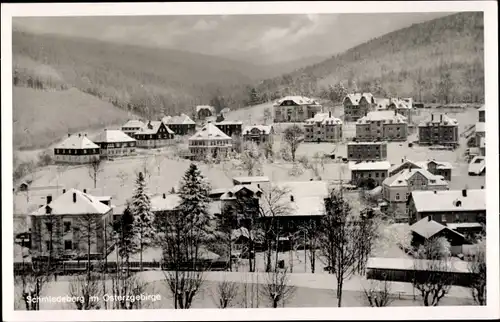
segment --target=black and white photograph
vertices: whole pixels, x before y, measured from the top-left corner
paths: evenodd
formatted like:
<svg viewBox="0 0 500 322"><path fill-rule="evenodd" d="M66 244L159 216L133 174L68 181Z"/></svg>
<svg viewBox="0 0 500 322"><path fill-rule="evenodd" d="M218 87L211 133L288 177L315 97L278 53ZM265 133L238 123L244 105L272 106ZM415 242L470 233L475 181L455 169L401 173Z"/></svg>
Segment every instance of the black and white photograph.
<svg viewBox="0 0 500 322"><path fill-rule="evenodd" d="M75 309L86 319L135 318L144 321L155 313L163 319L185 319L181 312L196 312L197 319L238 319L310 317L299 309L310 309L311 315L331 319L352 316L397 318L396 311L425 319L426 307L438 307L446 311L427 316L499 317L498 277L499 231L498 182L498 56L496 2L397 2L357 3L236 3L106 4L44 4L2 5L2 201L4 280L3 297L12 320L74 319Z"/></svg>

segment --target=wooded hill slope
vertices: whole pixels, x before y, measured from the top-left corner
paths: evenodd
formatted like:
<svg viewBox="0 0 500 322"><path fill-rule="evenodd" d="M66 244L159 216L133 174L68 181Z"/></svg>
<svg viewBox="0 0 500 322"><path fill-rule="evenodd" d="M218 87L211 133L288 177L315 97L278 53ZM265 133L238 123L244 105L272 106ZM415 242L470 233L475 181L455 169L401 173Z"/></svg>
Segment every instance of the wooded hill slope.
<svg viewBox="0 0 500 322"><path fill-rule="evenodd" d="M258 97L263 100L272 99L288 94L318 95L324 97L329 97L334 86L341 82L348 91L370 91L379 96L408 96L420 101L445 103L462 102L482 102L484 98L484 39L483 16L482 12L464 12L417 24L390 33L362 44L322 62L279 77L263 81L257 88Z"/></svg>

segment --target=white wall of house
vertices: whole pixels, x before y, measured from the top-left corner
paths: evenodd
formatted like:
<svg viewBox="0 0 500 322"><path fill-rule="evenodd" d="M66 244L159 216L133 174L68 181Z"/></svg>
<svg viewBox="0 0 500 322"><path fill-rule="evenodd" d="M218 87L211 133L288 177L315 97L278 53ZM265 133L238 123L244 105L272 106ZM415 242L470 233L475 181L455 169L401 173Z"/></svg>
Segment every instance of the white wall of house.
<svg viewBox="0 0 500 322"><path fill-rule="evenodd" d="M54 157L54 161L60 163L82 164L89 163L93 161L101 159L99 154L87 155L67 155L55 154Z"/></svg>

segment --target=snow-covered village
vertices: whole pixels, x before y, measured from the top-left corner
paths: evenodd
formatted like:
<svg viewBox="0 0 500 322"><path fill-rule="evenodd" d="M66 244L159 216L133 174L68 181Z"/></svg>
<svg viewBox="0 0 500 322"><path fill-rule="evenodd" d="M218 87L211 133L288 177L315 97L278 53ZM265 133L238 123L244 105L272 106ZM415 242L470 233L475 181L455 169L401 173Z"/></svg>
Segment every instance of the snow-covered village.
<svg viewBox="0 0 500 322"><path fill-rule="evenodd" d="M140 43L114 43L82 34L64 34L64 23L49 24L38 34L30 29L30 18L20 18L13 32L14 196L14 310L106 310L151 309L437 306L486 305L486 111L495 108L484 102L483 39L470 33L483 33L482 13L443 14L424 18L394 18L393 27L335 52L325 49L325 57L313 63L302 62L291 70L264 68L257 81L231 82L235 62L195 56L161 48L162 54ZM225 77L229 85L213 91L199 85ZM428 59L426 46L435 46L433 59ZM199 66L184 67L185 61L200 61ZM444 40L444 34L453 35L454 40Z"/></svg>

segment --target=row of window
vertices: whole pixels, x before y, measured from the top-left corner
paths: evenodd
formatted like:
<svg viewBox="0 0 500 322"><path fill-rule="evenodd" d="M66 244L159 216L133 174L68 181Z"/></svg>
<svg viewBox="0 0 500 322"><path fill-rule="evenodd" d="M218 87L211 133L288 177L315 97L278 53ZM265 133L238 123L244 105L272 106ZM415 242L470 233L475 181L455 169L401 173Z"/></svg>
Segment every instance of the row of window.
<svg viewBox="0 0 500 322"><path fill-rule="evenodd" d="M134 153L135 151L135 149L129 149L128 151L116 150L110 150L106 153L109 155L120 155L126 153Z"/></svg>
<svg viewBox="0 0 500 322"><path fill-rule="evenodd" d="M381 172L382 173L376 172L374 177L379 178L379 177L384 178L385 178L386 174L387 173ZM364 174L366 173L362 172L359 172L358 175L360 178L364 178L365 177ZM373 174L372 172L368 172L367 175L368 178L372 178L372 174Z"/></svg>
<svg viewBox="0 0 500 322"><path fill-rule="evenodd" d="M136 146L136 142L117 142L115 143L104 143L100 144L101 148L117 148L128 147L132 147Z"/></svg>
<svg viewBox="0 0 500 322"><path fill-rule="evenodd" d="M190 146L225 146L231 144L231 141L227 140L218 140L204 141L194 140L190 142Z"/></svg>
<svg viewBox="0 0 500 322"><path fill-rule="evenodd" d="M91 154L89 155L95 154L99 154L99 149L56 149L58 148L54 149L54 153L60 155L82 155Z"/></svg>
<svg viewBox="0 0 500 322"><path fill-rule="evenodd" d="M171 134L156 134L152 135L135 135L135 138L138 140L148 140L165 139L171 139L173 138L169 135Z"/></svg>

